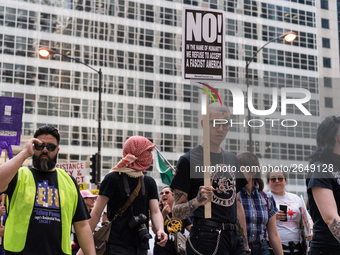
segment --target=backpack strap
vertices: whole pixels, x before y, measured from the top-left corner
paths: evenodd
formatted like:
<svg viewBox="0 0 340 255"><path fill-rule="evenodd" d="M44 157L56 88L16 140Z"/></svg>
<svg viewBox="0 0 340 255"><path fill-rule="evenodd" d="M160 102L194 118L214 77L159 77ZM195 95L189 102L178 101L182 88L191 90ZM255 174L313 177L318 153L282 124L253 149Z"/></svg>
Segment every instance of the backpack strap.
<svg viewBox="0 0 340 255"><path fill-rule="evenodd" d="M114 221L118 216L122 216L122 215L125 211L130 205L138 195L142 185L142 177L139 177L139 182L135 189L134 190L131 194L131 196L128 192L128 199L123 206L120 207L116 212L112 221ZM127 189L130 191L130 188Z"/></svg>

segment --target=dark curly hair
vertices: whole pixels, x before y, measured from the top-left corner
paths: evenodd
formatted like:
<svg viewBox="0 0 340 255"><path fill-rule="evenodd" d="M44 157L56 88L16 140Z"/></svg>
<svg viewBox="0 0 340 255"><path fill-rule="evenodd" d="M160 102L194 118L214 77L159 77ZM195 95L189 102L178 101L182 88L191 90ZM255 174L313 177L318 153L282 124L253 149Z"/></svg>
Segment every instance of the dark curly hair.
<svg viewBox="0 0 340 255"><path fill-rule="evenodd" d="M49 134L55 137L57 141L58 146L60 141L60 136L58 130L58 129L54 128L56 127L45 125L40 127L35 131L34 136L34 138L36 138L41 135L47 135Z"/></svg>
<svg viewBox="0 0 340 255"><path fill-rule="evenodd" d="M326 118L319 126L317 130L317 146L315 150L310 156L310 163L313 163L319 160L324 157L326 157L332 153L333 153L333 149L335 145L337 135L338 137L339 135L340 120L340 116L334 116L334 115Z"/></svg>

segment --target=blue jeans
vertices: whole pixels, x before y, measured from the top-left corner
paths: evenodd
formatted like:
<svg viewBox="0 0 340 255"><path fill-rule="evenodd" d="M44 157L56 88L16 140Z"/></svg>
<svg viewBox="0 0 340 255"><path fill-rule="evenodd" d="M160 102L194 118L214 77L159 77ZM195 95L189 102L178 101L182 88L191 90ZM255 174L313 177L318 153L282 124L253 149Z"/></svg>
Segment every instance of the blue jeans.
<svg viewBox="0 0 340 255"><path fill-rule="evenodd" d="M261 240L263 241L253 242L249 243L249 247L251 250L251 255L270 255L269 246L268 241L266 240Z"/></svg>

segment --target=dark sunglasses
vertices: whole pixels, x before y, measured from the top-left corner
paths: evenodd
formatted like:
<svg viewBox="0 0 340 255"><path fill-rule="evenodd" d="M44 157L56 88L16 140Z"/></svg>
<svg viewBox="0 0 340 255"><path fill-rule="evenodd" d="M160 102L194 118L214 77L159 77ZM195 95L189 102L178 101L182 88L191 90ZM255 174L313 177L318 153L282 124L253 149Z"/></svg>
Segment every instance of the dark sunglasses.
<svg viewBox="0 0 340 255"><path fill-rule="evenodd" d="M34 146L37 151L41 151L46 147L47 150L50 151L54 151L58 146L54 144L45 144L43 143L39 145L38 144L34 144Z"/></svg>
<svg viewBox="0 0 340 255"><path fill-rule="evenodd" d="M84 199L92 199L90 200L95 201L95 198L93 197L87 197Z"/></svg>
<svg viewBox="0 0 340 255"><path fill-rule="evenodd" d="M277 177L272 177L271 176L270 181L274 183L274 181L275 183L277 179L279 182L283 182L284 178L285 177L278 176L280 177L275 178Z"/></svg>
<svg viewBox="0 0 340 255"><path fill-rule="evenodd" d="M163 194L169 195L168 194L172 193L172 192L168 190L163 192L162 190L160 193L161 197Z"/></svg>

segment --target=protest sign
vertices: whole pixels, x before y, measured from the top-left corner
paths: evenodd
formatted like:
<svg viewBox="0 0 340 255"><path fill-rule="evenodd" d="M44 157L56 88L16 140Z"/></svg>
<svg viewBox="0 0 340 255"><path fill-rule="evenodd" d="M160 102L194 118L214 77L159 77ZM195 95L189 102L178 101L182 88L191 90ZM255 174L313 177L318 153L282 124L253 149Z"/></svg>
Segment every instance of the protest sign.
<svg viewBox="0 0 340 255"><path fill-rule="evenodd" d="M301 194L302 205L304 205L301 208L302 219L304 228L304 232L306 233L306 237L310 232L311 228L310 221L310 217L306 208L304 200Z"/></svg>
<svg viewBox="0 0 340 255"><path fill-rule="evenodd" d="M90 190L90 192L94 195L99 195L99 189L95 189L97 190Z"/></svg>
<svg viewBox="0 0 340 255"><path fill-rule="evenodd" d="M88 189L87 188L87 187L86 183L78 183L79 189L80 191Z"/></svg>
<svg viewBox="0 0 340 255"><path fill-rule="evenodd" d="M0 154L1 156L2 149L6 149L8 153L8 156L11 160L12 156L12 152L11 145L20 145L21 130L22 126L23 102L23 98L5 97L0 96Z"/></svg>
<svg viewBox="0 0 340 255"><path fill-rule="evenodd" d="M74 177L78 184L81 183L86 183L85 176L86 172L85 171L85 162L77 162L75 163L66 163L56 164L56 168L60 168L63 169L69 174Z"/></svg>
<svg viewBox="0 0 340 255"><path fill-rule="evenodd" d="M182 77L184 80L189 79L221 80L225 77L225 66L224 62L225 50L225 37L224 12L213 10L203 10L183 7L183 18L182 27L183 31L182 36Z"/></svg>

